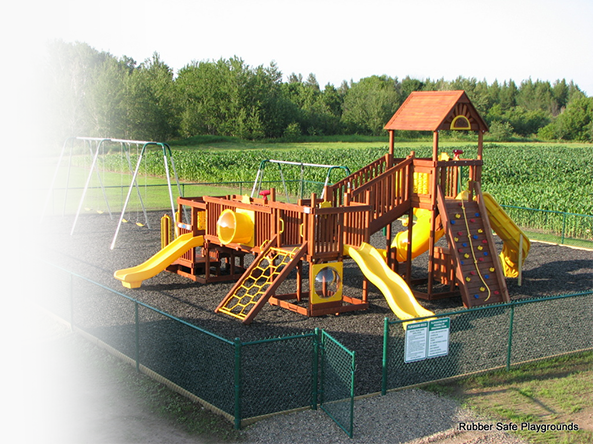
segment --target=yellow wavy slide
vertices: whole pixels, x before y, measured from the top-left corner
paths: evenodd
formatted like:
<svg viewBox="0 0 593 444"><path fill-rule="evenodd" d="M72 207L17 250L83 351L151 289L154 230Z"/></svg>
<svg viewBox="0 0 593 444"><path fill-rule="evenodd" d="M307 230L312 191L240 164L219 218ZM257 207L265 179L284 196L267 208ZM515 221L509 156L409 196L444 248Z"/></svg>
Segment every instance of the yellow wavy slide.
<svg viewBox="0 0 593 444"><path fill-rule="evenodd" d="M364 274L383 294L387 301L391 309L399 319L404 320L434 315L434 313L421 306L416 300L406 282L396 273L388 267L380 252L368 243L364 243L358 248L346 245L344 248L344 254L349 256L357 263Z"/></svg>
<svg viewBox="0 0 593 444"><path fill-rule="evenodd" d="M503 242L503 248L500 257L504 270L505 277L517 277L519 273L519 259L520 243L522 243L521 267L530 250L530 241L520 228L514 222L490 194L486 192L482 193L492 230L500 237ZM523 238L521 242L521 235Z"/></svg>
<svg viewBox="0 0 593 444"><path fill-rule="evenodd" d="M113 276L122 282L122 285L127 288L139 288L143 281L153 277L163 271L177 259L192 248L202 246L203 244L203 236L195 236L191 233L187 233L180 236L145 262L137 266L116 271Z"/></svg>

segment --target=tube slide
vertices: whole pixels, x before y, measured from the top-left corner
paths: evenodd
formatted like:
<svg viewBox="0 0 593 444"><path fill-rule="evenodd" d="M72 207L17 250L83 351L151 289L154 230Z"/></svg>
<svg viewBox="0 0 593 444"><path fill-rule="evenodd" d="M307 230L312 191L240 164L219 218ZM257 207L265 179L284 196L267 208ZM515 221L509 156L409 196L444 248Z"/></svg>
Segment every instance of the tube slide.
<svg viewBox="0 0 593 444"><path fill-rule="evenodd" d="M203 244L203 236L195 236L191 233L187 233L180 236L175 240L145 262L135 267L119 270L114 273L114 277L122 282L122 285L127 288L139 288L143 281L155 276L164 270L177 259L192 248L202 246Z"/></svg>
<svg viewBox="0 0 593 444"><path fill-rule="evenodd" d="M417 218L416 222L412 230L412 259L427 251L429 246L430 233L431 227L431 211L423 209L415 208L414 213ZM395 247L397 251L397 262L406 262L409 242L408 241L408 230L397 233L392 243L392 247ZM435 243L444 234L444 230L436 230L435 239Z"/></svg>
<svg viewBox="0 0 593 444"><path fill-rule="evenodd" d="M522 254L521 267L530 250L530 241L520 228L514 222L489 193L484 192L483 195L485 205L493 231L500 237L503 242L503 249L500 255L506 277L517 277L519 273L519 255L521 236L523 237L522 242Z"/></svg>
<svg viewBox="0 0 593 444"><path fill-rule="evenodd" d="M383 294L387 301L391 309L399 319L404 320L434 315L434 313L422 307L413 296L412 292L405 281L396 273L389 268L378 250L365 242L358 248L346 245L344 248L344 254L349 256L357 263L364 274Z"/></svg>

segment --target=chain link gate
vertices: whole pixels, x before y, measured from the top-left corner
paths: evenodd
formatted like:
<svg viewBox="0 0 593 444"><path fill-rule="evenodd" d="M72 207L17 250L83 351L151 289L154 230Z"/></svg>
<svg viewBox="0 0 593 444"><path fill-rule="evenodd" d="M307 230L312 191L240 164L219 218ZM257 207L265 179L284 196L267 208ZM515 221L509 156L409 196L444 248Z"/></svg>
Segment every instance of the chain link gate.
<svg viewBox="0 0 593 444"><path fill-rule="evenodd" d="M329 334L322 330L321 340L320 397L321 395L320 407L351 438L353 437L354 407L355 352L347 349Z"/></svg>

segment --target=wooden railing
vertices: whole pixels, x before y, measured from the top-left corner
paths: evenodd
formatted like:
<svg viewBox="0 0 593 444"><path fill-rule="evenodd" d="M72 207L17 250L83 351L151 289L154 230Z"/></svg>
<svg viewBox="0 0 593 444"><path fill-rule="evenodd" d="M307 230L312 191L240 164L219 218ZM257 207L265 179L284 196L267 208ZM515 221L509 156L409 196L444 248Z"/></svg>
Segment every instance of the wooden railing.
<svg viewBox="0 0 593 444"><path fill-rule="evenodd" d="M388 169L382 174L376 177L348 193L352 202L364 203L371 206L373 210L370 223L370 229L371 233L377 231L409 211L411 207L411 203L412 183L411 184L413 159L414 158L410 157L403 160L396 165Z"/></svg>
<svg viewBox="0 0 593 444"><path fill-rule="evenodd" d="M326 199L330 200L334 206L340 206L344 204L344 195L349 191L356 189L384 173L387 168L389 155L385 155L384 157L380 158L331 186L328 186L325 191Z"/></svg>
<svg viewBox="0 0 593 444"><path fill-rule="evenodd" d="M237 196L215 197L205 196L204 199L206 206L207 217L206 226L205 239L216 244L222 245L217 233L217 223L223 211L229 209L235 211L239 209L249 210L254 212L254 228L253 240L255 253L259 251L259 247L265 242L269 241L273 235L272 210L268 205L264 205L257 202L252 202L248 203L242 202L243 196Z"/></svg>

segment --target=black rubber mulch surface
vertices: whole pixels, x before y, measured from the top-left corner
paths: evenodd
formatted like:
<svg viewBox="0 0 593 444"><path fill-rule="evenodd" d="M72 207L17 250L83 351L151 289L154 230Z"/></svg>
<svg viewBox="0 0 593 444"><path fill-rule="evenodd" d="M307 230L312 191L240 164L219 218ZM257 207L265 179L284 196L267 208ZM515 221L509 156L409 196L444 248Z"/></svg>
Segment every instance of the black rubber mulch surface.
<svg viewBox="0 0 593 444"><path fill-rule="evenodd" d="M374 286L370 285L370 308L364 311L310 318L267 304L250 325L243 325L240 321L225 315L213 313L215 308L232 287L232 282L202 285L175 274L164 272L143 283L140 289L126 289L113 276L114 271L140 264L160 250L160 219L162 212L150 213L151 228L139 227L132 223L122 225L115 248L109 248L117 226L117 215L112 219L106 214L85 214L78 219L74 234L70 234L73 217L47 217L43 225L43 231L35 249L45 259L70 271L74 272L230 340L237 338L248 341L308 332L316 328L323 329L357 354L357 394L380 391L380 369L384 318L396 319L382 295ZM517 286L517 279L506 279L511 299L529 298L589 291L593 286L593 251L536 242L532 242L531 250L524 267L522 287ZM363 274L351 259L344 262L344 294L361 297ZM437 313L463 309L461 297L433 301L420 301L424 307ZM414 260L413 276L426 275L426 254ZM385 239L378 233L372 237L372 243L379 248L384 248ZM283 285L278 293L294 291L294 278Z"/></svg>

